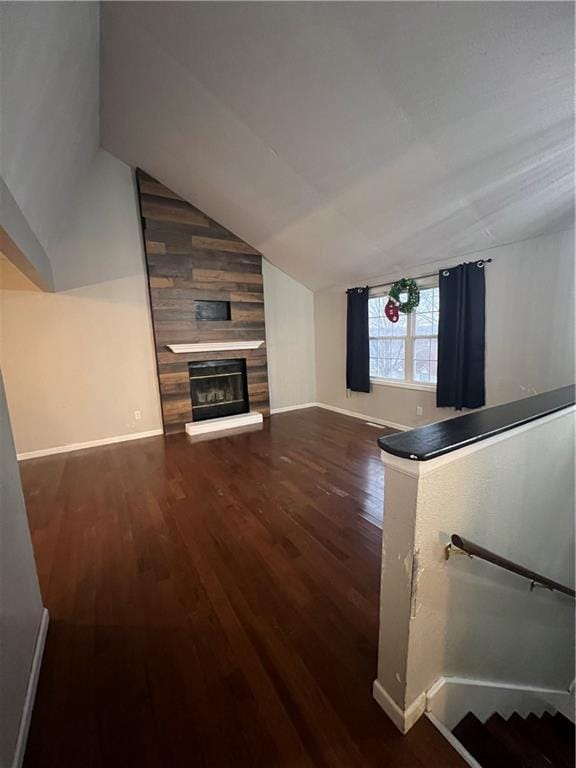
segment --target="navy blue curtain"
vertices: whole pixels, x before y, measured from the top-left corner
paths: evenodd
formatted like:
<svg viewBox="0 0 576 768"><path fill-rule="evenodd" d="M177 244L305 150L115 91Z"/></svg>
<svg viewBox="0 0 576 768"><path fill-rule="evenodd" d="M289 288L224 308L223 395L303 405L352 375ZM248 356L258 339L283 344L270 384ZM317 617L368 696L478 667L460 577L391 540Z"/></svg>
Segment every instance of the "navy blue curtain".
<svg viewBox="0 0 576 768"><path fill-rule="evenodd" d="M438 338L437 401L439 407L452 406L458 410L465 408L477 408L485 405L485 276L484 261L466 263L439 272L440 306Z"/></svg>
<svg viewBox="0 0 576 768"><path fill-rule="evenodd" d="M369 293L368 287L359 287L347 290L347 347L346 370L346 385L348 389L360 392L370 392L369 359L368 299Z"/></svg>

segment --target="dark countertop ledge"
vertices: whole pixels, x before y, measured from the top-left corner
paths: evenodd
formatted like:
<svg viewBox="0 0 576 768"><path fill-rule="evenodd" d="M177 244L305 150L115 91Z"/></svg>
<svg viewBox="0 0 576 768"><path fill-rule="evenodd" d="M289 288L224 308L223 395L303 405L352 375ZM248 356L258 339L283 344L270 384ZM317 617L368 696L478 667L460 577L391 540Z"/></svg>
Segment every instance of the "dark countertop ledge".
<svg viewBox="0 0 576 768"><path fill-rule="evenodd" d="M399 457L419 461L426 461L481 441L571 406L575 403L576 385L570 385L565 387L501 405L488 408L450 419L389 436L383 436L378 439L378 445L385 452Z"/></svg>

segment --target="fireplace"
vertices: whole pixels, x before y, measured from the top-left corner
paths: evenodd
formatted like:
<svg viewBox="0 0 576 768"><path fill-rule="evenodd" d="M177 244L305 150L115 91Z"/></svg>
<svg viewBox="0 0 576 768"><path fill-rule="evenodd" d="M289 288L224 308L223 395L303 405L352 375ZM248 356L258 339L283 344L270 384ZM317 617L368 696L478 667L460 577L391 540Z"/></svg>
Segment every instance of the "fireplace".
<svg viewBox="0 0 576 768"><path fill-rule="evenodd" d="M192 402L192 418L195 422L240 414L249 412L249 403L245 359L231 359L229 360L211 360L188 363L191 398Z"/></svg>

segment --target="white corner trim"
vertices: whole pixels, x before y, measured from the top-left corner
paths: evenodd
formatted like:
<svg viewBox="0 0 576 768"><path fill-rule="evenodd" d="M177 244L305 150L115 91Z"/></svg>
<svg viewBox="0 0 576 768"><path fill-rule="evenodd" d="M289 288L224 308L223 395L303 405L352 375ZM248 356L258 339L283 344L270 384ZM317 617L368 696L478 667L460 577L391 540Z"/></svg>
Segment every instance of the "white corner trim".
<svg viewBox="0 0 576 768"><path fill-rule="evenodd" d="M447 679L446 677L442 676L426 691L427 705L427 712L430 708L430 706L433 699L444 687L446 685Z"/></svg>
<svg viewBox="0 0 576 768"><path fill-rule="evenodd" d="M218 342L193 343L185 344L169 344L165 346L174 353L179 354L201 352L210 352L257 349L265 343L264 340L255 340L253 341L240 341Z"/></svg>
<svg viewBox="0 0 576 768"><path fill-rule="evenodd" d="M313 404L319 407L328 410L345 415L360 419L366 422L370 422L402 431L407 431L413 429L413 427L378 418L357 412L319 402Z"/></svg>
<svg viewBox="0 0 576 768"><path fill-rule="evenodd" d="M423 465L427 465L439 459L432 459L425 462L399 457L381 450L380 453L381 460L387 470L392 469L409 476L417 478L426 473L426 469Z"/></svg>
<svg viewBox="0 0 576 768"><path fill-rule="evenodd" d="M155 429L138 433L132 433L80 443L67 444L60 446L28 452L18 453L16 458L20 461L56 454L76 451L84 449L150 437L164 434L162 429Z"/></svg>
<svg viewBox="0 0 576 768"><path fill-rule="evenodd" d="M410 729L424 713L426 708L426 696L425 692L419 695L415 701L405 710L402 710L381 685L377 679L373 684L373 697L388 716L401 733L406 734Z"/></svg>
<svg viewBox="0 0 576 768"><path fill-rule="evenodd" d="M191 436L234 429L238 428L263 423L263 418L262 413L255 411L250 412L200 421L186 423L185 428L187 434Z"/></svg>
<svg viewBox="0 0 576 768"><path fill-rule="evenodd" d="M431 699L446 685L461 685L501 689L519 691L540 694L559 694L570 695L569 689L562 689L524 685L524 684L513 683L455 676L446 676L438 679L427 692L427 698Z"/></svg>
<svg viewBox="0 0 576 768"><path fill-rule="evenodd" d="M483 768L466 749L462 744L443 723L439 720L430 712L425 712L426 716L443 736L460 755L467 764L473 768Z"/></svg>
<svg viewBox="0 0 576 768"><path fill-rule="evenodd" d="M287 412L314 407L319 407L319 403L314 402L305 403L296 405L287 406L276 408L271 408L271 414L277 414Z"/></svg>
<svg viewBox="0 0 576 768"><path fill-rule="evenodd" d="M12 768L20 768L23 762L35 697L41 666L43 654L49 621L49 614L47 609L43 608L41 620L37 636L33 658L19 730L16 747L12 764Z"/></svg>

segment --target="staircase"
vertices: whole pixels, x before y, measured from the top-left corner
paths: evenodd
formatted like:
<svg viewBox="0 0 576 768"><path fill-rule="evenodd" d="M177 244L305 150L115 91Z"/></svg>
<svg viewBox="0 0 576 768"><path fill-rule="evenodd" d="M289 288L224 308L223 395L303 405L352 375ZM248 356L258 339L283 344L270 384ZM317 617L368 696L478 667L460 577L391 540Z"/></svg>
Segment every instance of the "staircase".
<svg viewBox="0 0 576 768"><path fill-rule="evenodd" d="M575 734L575 725L560 713L552 714L545 712L540 717L532 713L525 718L515 713L506 719L497 713L490 716L484 724L471 711L451 730L455 737L483 768L574 768L575 762L574 746Z"/></svg>

